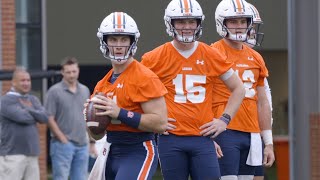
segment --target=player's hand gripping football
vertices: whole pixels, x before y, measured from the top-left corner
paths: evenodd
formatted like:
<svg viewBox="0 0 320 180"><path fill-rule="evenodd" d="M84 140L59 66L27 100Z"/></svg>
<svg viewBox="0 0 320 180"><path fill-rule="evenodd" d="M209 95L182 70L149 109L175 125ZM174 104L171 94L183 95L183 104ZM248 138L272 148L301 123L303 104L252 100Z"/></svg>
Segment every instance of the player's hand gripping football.
<svg viewBox="0 0 320 180"><path fill-rule="evenodd" d="M97 109L104 110L101 112L97 112L96 115L98 116L102 116L107 115L111 117L112 119L116 119L118 117L120 110L120 109L113 100L105 96L101 95L95 95L94 98L91 99L91 101L95 103L94 107Z"/></svg>
<svg viewBox="0 0 320 180"><path fill-rule="evenodd" d="M215 119L214 117L213 121L209 122L205 124L200 127L200 130L203 130L199 133L203 136L211 136L209 137L214 138L216 137L222 132L226 130L227 124L221 120L219 119Z"/></svg>

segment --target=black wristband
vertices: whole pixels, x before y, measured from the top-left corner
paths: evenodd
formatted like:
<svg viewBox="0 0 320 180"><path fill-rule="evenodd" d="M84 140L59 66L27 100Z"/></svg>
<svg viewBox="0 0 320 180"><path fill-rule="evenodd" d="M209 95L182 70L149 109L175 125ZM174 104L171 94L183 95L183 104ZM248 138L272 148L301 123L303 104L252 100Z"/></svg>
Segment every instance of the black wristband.
<svg viewBox="0 0 320 180"><path fill-rule="evenodd" d="M219 119L226 123L228 125L229 124L231 120L231 116L229 114L225 113L223 114L222 115Z"/></svg>

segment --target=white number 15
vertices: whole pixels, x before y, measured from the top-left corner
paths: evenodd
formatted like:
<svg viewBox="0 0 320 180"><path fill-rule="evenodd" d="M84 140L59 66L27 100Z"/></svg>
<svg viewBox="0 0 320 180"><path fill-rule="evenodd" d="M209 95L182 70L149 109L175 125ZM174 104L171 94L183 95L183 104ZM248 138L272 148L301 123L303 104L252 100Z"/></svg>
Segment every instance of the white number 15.
<svg viewBox="0 0 320 180"><path fill-rule="evenodd" d="M176 95L174 97L174 101L178 103L186 103L188 99L191 103L201 103L204 101L205 97L206 89L203 87L199 85L200 86L194 86L195 83L200 84L205 84L206 82L206 76L198 75L185 75L185 86L184 88L183 82L183 74L178 74L174 80L173 78L173 83L175 86ZM187 93L185 96L184 90L185 89Z"/></svg>

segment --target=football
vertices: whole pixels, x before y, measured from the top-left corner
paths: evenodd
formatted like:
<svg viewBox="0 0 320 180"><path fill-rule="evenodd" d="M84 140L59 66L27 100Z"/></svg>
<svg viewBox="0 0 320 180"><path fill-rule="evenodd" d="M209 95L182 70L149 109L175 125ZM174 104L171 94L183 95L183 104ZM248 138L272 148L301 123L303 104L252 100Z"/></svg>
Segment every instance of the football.
<svg viewBox="0 0 320 180"><path fill-rule="evenodd" d="M94 135L99 135L105 132L105 131L107 127L110 123L112 118L111 117L106 115L104 116L98 116L97 117L96 112L101 112L104 110L97 109L94 107L94 103L90 101L85 109L84 114L87 126Z"/></svg>

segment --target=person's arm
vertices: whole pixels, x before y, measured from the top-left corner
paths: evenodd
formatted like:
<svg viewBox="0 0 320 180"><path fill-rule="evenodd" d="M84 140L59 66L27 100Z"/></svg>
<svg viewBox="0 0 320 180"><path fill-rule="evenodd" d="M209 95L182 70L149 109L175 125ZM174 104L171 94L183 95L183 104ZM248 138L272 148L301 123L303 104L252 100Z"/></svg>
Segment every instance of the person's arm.
<svg viewBox="0 0 320 180"><path fill-rule="evenodd" d="M49 115L48 126L51 132L53 133L54 137L58 139L59 141L63 143L67 143L68 141L67 137L64 134L60 129L55 118L55 115L57 111L57 107L59 106L58 99L58 92L50 88L47 93L46 96L44 105Z"/></svg>
<svg viewBox="0 0 320 180"><path fill-rule="evenodd" d="M67 143L68 141L67 137L64 134L60 129L57 124L55 118L54 120L54 116L49 116L48 125L50 129L54 135L59 141L63 143Z"/></svg>
<svg viewBox="0 0 320 180"><path fill-rule="evenodd" d="M11 97L4 97L6 98L2 98L1 103L1 114L8 119L17 123L24 124L35 124L36 122L35 118L34 118L24 106L21 106L21 103L19 99L14 99L17 97L12 97L13 98L9 100L7 99ZM12 102L15 101L17 102Z"/></svg>
<svg viewBox="0 0 320 180"><path fill-rule="evenodd" d="M42 110L30 109L28 109L28 110L33 117L34 117L37 122L42 123L47 123L48 121L48 117L47 113Z"/></svg>
<svg viewBox="0 0 320 180"><path fill-rule="evenodd" d="M224 83L231 92L231 94L229 98L226 106L224 112L225 113L229 115L230 115L231 119L232 119L238 110L240 106L245 95L245 89L243 83L238 76L234 73L229 77L229 78L223 81Z"/></svg>
<svg viewBox="0 0 320 180"><path fill-rule="evenodd" d="M47 123L48 121L48 114L45 109L41 104L39 100L38 99L34 97L32 100L32 105L30 106L26 106L26 108L29 112L35 119L37 122L42 123Z"/></svg>
<svg viewBox="0 0 320 180"><path fill-rule="evenodd" d="M149 132L162 133L166 130L167 124L167 111L165 102L164 97L160 97L152 99L146 102L140 103L144 113L142 114L136 112L132 112L122 108L119 108L113 100L104 96L97 95L90 100L96 103L94 106L95 108L104 110L104 112L100 112L95 114L101 116L108 115L114 119L117 119L126 124L132 127L137 128L143 131ZM127 117L128 113L131 113L130 117ZM96 105L100 103L102 105Z"/></svg>
<svg viewBox="0 0 320 180"><path fill-rule="evenodd" d="M265 145L264 152L263 165L266 167L271 167L275 160L275 158L273 148L272 128L271 121L271 110L269 102L266 94L265 87L263 86L259 86L257 87L258 99L258 103L257 101L258 108L258 112L259 124L261 131L261 135Z"/></svg>
<svg viewBox="0 0 320 180"><path fill-rule="evenodd" d="M267 130L271 130L271 110L264 86L257 86L258 101L257 102L258 110L259 124L261 131Z"/></svg>
<svg viewBox="0 0 320 180"><path fill-rule="evenodd" d="M273 121L272 113L273 109L272 100L271 89L268 82L267 78L264 78L264 86L266 94L271 110L271 127L273 123Z"/></svg>
<svg viewBox="0 0 320 180"><path fill-rule="evenodd" d="M242 82L236 74L235 74L232 69L231 71L226 72L221 78L225 84L231 92L231 94L229 98L225 109L223 114L219 119L215 119L212 121L201 126L200 129L203 130L199 133L203 136L211 136L211 138L214 138L218 136L221 132L225 131L227 126L232 118L236 113L245 95L245 90ZM227 76L226 73L231 73Z"/></svg>
<svg viewBox="0 0 320 180"><path fill-rule="evenodd" d="M140 104L144 112L144 114L142 114L140 123L139 128L140 130L158 133L163 133L166 131L167 125L167 111L166 104L163 96L158 98L152 99L146 102Z"/></svg>
<svg viewBox="0 0 320 180"><path fill-rule="evenodd" d="M271 109L271 113L272 111L272 100L271 91L267 78L264 78L264 87L268 101Z"/></svg>

